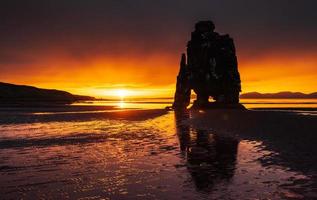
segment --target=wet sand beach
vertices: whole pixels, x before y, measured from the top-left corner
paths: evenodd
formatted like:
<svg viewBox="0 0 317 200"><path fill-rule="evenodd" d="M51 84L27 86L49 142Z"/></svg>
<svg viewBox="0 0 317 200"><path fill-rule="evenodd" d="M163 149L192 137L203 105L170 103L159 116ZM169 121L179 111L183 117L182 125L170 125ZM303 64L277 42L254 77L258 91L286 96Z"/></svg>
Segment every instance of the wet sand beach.
<svg viewBox="0 0 317 200"><path fill-rule="evenodd" d="M303 195L307 198L317 198L317 164L317 150L316 146L317 136L317 117L312 108L312 114L308 113L307 108L298 112L292 112L285 109L261 110L251 111L232 111L220 110L204 112L191 112L191 118L186 122L197 129L214 132L221 135L238 138L242 140L261 141L261 145L268 151L273 153L260 159L259 160L263 166L283 166L287 168L291 171L300 171L305 174L313 180L312 182L303 182L303 188L293 188L295 191L299 189ZM310 197L309 194L315 194ZM292 188L291 184L288 188Z"/></svg>
<svg viewBox="0 0 317 200"><path fill-rule="evenodd" d="M176 112L163 109L124 109L116 107L93 107L56 108L2 109L0 113L0 188L1 199L171 199L317 199L317 172L316 163L317 119L313 110L305 113L289 111L265 110L231 111L220 110Z"/></svg>

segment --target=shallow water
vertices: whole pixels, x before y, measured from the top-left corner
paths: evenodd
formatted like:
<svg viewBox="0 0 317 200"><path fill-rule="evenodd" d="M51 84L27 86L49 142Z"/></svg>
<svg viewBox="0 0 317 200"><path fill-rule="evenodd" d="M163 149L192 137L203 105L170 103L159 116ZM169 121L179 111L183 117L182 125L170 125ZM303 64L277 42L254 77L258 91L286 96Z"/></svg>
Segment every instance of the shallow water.
<svg viewBox="0 0 317 200"><path fill-rule="evenodd" d="M9 123L3 123L0 127L0 189L1 199L36 199L40 198L49 199L196 199L308 199L317 198L314 175L315 171L308 173L304 170L296 169L274 162L277 158L279 153L274 151L266 142L256 139L247 139L231 134L224 134L208 130L197 130L187 123L191 113L176 114L171 112L147 119L128 119L114 118L96 113L90 115L86 113L84 120L75 116L77 112L63 113L62 121L50 111L50 118L43 118L43 114L25 113L7 115Z"/></svg>
<svg viewBox="0 0 317 200"><path fill-rule="evenodd" d="M244 105L246 108L251 109L258 108L265 109L263 108L270 109L274 109L278 108L285 109L295 108L298 110L303 109L307 109L311 110L312 108L316 110L317 108L317 99L240 99L240 103ZM169 98L163 99L158 98L156 99L151 99L125 100L123 99L120 101L102 100L77 102L72 105L80 106L91 105L96 105L115 106L119 108L137 108L148 109L163 108L167 106L171 106L174 100ZM190 101L193 102L193 99Z"/></svg>

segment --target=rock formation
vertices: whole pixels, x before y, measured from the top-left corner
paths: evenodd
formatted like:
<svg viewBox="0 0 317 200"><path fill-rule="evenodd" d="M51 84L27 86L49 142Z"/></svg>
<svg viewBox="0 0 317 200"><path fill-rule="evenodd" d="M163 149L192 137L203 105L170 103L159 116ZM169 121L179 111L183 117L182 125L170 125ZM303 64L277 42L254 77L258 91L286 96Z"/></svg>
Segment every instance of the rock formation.
<svg viewBox="0 0 317 200"><path fill-rule="evenodd" d="M195 29L191 35L191 39L187 45L187 59L185 54L182 54L179 73L177 79L176 89L173 106L174 109L182 109L187 107L190 103L191 89L197 94L197 98L194 103L193 107L201 108L212 107L216 104L221 107L236 107L239 103L239 94L241 91L241 85L240 76L238 70L238 65L234 43L232 38L228 35L221 35L214 31L215 27L212 21L201 21L195 24ZM214 99L213 103L209 102L209 97Z"/></svg>

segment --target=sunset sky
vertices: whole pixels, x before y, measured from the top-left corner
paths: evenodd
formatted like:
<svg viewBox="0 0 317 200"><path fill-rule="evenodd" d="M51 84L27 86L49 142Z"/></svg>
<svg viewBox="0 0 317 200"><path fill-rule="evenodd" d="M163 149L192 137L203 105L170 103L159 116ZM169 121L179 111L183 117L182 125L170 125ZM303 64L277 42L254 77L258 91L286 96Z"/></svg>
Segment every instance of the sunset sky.
<svg viewBox="0 0 317 200"><path fill-rule="evenodd" d="M103 97L110 96L119 89L129 90L129 96L173 96L176 78L178 72L180 55L186 50L186 43L195 24L198 20L213 20L219 33L229 33L235 40L238 56L243 92L256 91L260 92L297 91L308 93L317 91L317 14L316 10L317 0L268 0L264 1L244 0L203 0L199 1L187 0L172 1L168 0L153 1L147 0L34 0L21 1L15 0L5 0L0 2L0 82L31 85L39 87L65 90L75 93Z"/></svg>

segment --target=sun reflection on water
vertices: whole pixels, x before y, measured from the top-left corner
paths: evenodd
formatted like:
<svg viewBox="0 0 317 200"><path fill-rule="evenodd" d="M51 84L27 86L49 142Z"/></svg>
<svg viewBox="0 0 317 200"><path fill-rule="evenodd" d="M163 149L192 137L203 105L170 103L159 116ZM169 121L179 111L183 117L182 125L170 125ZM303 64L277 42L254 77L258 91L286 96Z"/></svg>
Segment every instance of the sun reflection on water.
<svg viewBox="0 0 317 200"><path fill-rule="evenodd" d="M121 108L125 108L126 104L124 101L125 100L122 100L118 102L118 107Z"/></svg>

